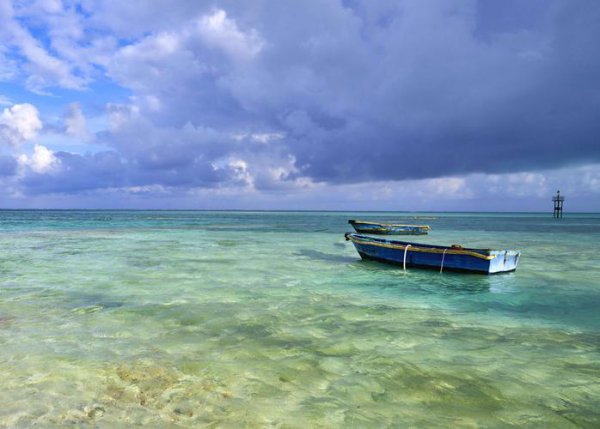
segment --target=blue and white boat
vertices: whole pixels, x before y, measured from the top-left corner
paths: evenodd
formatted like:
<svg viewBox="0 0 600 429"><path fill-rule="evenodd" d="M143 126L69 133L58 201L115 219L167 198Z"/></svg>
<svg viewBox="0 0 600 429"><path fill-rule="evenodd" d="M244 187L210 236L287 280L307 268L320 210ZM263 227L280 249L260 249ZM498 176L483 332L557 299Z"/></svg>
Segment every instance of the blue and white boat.
<svg viewBox="0 0 600 429"><path fill-rule="evenodd" d="M355 220L349 220L348 223L352 225L355 230L359 233L397 235L426 235L430 229L430 227L426 225L415 225L397 224L374 222Z"/></svg>
<svg viewBox="0 0 600 429"><path fill-rule="evenodd" d="M351 233L345 233L346 240L352 241L361 258L399 265L405 267L415 267L432 269L456 271L489 274L516 271L520 256L520 252L513 250L499 250L467 248L458 245L444 246L432 245L390 240Z"/></svg>

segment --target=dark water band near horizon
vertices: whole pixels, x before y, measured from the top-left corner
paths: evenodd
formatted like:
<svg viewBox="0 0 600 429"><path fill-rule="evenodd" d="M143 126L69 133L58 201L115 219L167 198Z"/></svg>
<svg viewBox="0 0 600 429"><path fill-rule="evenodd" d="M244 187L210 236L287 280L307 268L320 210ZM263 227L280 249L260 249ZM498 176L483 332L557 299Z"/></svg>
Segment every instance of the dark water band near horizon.
<svg viewBox="0 0 600 429"><path fill-rule="evenodd" d="M118 427L143 424L152 427L269 427L278 428L447 427L592 428L600 425L600 214L566 213L562 220L554 220L551 213L249 212L65 210L1 210L0 219L0 427ZM430 224L430 235L410 238L417 242L519 250L523 254L517 272L492 276L403 269L360 260L352 245L344 240L348 218Z"/></svg>

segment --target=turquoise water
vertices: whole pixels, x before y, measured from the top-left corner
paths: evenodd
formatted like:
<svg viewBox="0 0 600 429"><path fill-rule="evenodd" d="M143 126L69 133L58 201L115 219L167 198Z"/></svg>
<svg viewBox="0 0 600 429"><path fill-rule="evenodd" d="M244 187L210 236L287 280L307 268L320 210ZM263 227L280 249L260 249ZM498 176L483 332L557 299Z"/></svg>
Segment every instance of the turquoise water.
<svg viewBox="0 0 600 429"><path fill-rule="evenodd" d="M266 427L270 428L459 427L591 428L600 426L600 214L569 214L559 222L544 214L467 214L109 211L0 211L0 427L118 427L141 425L152 427ZM401 269L359 259L352 245L343 240L349 218L428 223L433 231L414 241L482 247L515 248L523 253L516 273L492 276ZM419 215L437 217L429 220L412 219Z"/></svg>

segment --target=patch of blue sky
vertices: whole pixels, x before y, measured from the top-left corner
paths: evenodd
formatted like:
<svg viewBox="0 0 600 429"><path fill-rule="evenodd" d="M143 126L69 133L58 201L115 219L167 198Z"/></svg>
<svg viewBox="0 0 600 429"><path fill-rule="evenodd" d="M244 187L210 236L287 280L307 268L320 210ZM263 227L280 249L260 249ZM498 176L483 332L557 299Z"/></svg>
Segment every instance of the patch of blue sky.
<svg viewBox="0 0 600 429"><path fill-rule="evenodd" d="M91 83L85 90L73 90L54 87L48 89L49 95L46 95L34 93L17 84L9 83L0 83L0 96L14 104L29 103L34 105L44 114L51 116L62 115L69 104L74 103L80 103L84 112L93 115L97 115L105 112L107 103L127 103L132 93L128 90L105 79Z"/></svg>
<svg viewBox="0 0 600 429"><path fill-rule="evenodd" d="M56 100L52 100L51 97L31 92L27 90L22 86L16 84L4 82L0 82L0 95L5 99L9 100L10 104L16 104L29 103L35 105L38 109L43 108L46 110L52 109L52 107L56 105Z"/></svg>
<svg viewBox="0 0 600 429"><path fill-rule="evenodd" d="M64 104L79 103L85 111L96 112L104 112L108 103L127 103L133 94L131 91L118 85L107 79L102 79L92 83L85 89L79 91L59 88L52 91L53 96L62 100Z"/></svg>
<svg viewBox="0 0 600 429"><path fill-rule="evenodd" d="M27 152L32 152L35 145L40 144L55 152L60 152L60 151L84 155L85 154L91 154L107 150L106 146L97 143L93 140L91 141L87 141L77 137L73 137L62 134L52 132L50 133L45 133L41 135L33 141L23 146Z"/></svg>
<svg viewBox="0 0 600 429"><path fill-rule="evenodd" d="M1 93L0 94L0 106L9 106L13 104L10 98L10 97L7 96Z"/></svg>
<svg viewBox="0 0 600 429"><path fill-rule="evenodd" d="M44 22L38 17L34 17L37 19L32 19L28 17L15 16L14 20L34 38L35 38L37 43L46 49L51 51L51 39L49 34L48 29Z"/></svg>

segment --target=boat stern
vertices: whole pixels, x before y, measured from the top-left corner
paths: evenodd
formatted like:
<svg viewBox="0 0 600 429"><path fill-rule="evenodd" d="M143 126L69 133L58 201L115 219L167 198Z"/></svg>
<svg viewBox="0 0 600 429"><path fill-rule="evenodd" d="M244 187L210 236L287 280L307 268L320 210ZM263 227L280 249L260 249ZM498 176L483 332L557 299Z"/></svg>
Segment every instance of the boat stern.
<svg viewBox="0 0 600 429"><path fill-rule="evenodd" d="M520 252L512 250L504 250L500 251L495 251L491 252L491 256L495 256L491 261L490 259L489 273L495 273L515 271L518 265L520 257Z"/></svg>

